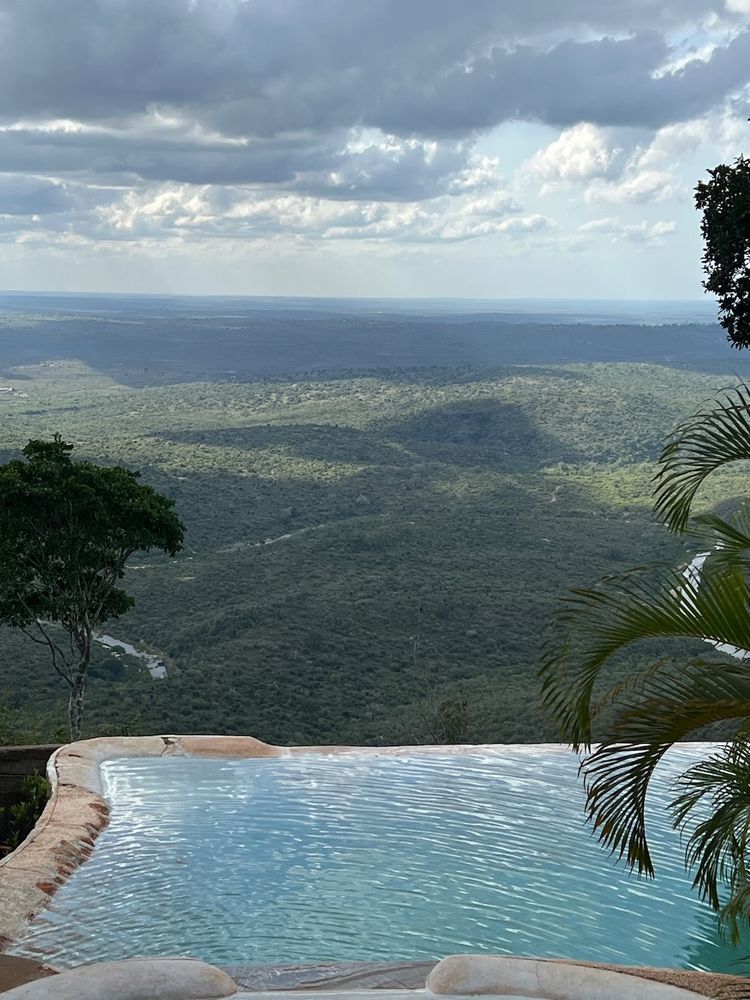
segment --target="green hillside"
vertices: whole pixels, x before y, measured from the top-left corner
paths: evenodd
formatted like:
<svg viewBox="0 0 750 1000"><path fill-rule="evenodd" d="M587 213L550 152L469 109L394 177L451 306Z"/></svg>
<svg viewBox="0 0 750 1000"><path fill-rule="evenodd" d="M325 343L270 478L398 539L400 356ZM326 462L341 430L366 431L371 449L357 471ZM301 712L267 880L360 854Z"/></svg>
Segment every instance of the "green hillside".
<svg viewBox="0 0 750 1000"><path fill-rule="evenodd" d="M188 529L186 550L174 561L135 558L127 579L137 607L107 631L165 658L170 677L153 681L137 660L101 650L93 669L84 728L89 736L104 732L203 731L250 733L274 742L411 742L429 739L429 724L443 698L466 698L471 741L536 741L555 737L538 712L534 667L539 633L564 588L641 562L679 557L679 544L652 521L649 498L653 461L666 431L734 377L729 369L718 373L637 363L403 369L134 386L76 360L27 364L5 373L17 390L0 396L0 445L3 461L30 438L61 432L80 456L141 468L144 479L173 496ZM62 727L65 692L39 649L17 633L0 631L5 728L46 740ZM747 492L740 472L719 474L707 505Z"/></svg>

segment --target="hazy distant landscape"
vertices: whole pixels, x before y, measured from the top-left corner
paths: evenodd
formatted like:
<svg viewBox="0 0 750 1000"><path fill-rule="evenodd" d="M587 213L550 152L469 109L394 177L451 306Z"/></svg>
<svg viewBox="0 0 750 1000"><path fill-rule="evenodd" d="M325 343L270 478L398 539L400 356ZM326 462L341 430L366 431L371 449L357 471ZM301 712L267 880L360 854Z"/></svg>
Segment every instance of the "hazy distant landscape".
<svg viewBox="0 0 750 1000"><path fill-rule="evenodd" d="M154 680L140 660L99 648L88 693L86 732L244 732L277 742L411 742L429 740L437 706L445 699L465 700L470 741L540 741L556 735L540 714L534 668L540 629L564 589L641 562L679 557L679 544L654 522L650 510L652 466L666 432L718 390L750 370L744 357L727 347L706 303L511 303L50 296L0 295L0 458L6 462L30 438L62 433L81 457L142 469L144 479L172 496L188 530L185 549L174 561L135 558L126 578L137 607L107 631L166 661L168 677ZM0 631L2 725L48 740L63 726L65 693L42 652L19 633ZM721 473L704 503L712 506L741 493L736 472Z"/></svg>

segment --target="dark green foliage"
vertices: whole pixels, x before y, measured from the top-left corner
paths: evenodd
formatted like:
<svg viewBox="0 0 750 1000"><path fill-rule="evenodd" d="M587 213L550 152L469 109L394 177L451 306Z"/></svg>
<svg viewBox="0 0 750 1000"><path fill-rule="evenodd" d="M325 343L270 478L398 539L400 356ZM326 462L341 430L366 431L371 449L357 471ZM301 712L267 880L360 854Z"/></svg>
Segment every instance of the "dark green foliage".
<svg viewBox="0 0 750 1000"><path fill-rule="evenodd" d="M682 532L686 529L692 504L699 489L709 475L727 464L738 461L750 460L750 389L743 384L728 391L717 405L701 412L676 428L662 451L656 482L655 510L671 531ZM729 539L725 536L722 541L725 546Z"/></svg>
<svg viewBox="0 0 750 1000"><path fill-rule="evenodd" d="M72 739L79 737L85 681L96 629L107 620L123 615L134 601L118 583L123 577L127 561L136 551L158 549L173 557L181 547L184 529L173 510L174 502L138 481L139 474L120 467L105 467L71 460L72 447L56 434L52 441L32 440L23 448L24 459L15 459L0 468L0 623L21 629L39 644L48 647L54 668L70 687L69 716ZM52 628L58 625L66 635L67 645L56 640Z"/></svg>
<svg viewBox="0 0 750 1000"><path fill-rule="evenodd" d="M21 791L18 801L10 806L0 810L0 826L4 832L0 843L0 856L16 848L32 830L43 810L49 795L49 783L45 777L35 773L24 778L21 787Z"/></svg>
<svg viewBox="0 0 750 1000"><path fill-rule="evenodd" d="M437 742L448 744L461 744L467 742L468 734L469 706L467 699L459 696L442 699L437 708L436 726L437 732Z"/></svg>
<svg viewBox="0 0 750 1000"><path fill-rule="evenodd" d="M704 288L718 297L720 322L727 332L730 343L739 348L750 347L750 160L741 156L732 165L722 164L709 171L710 181L698 183L695 198L697 207L702 213L701 230L704 242L703 264L706 276Z"/></svg>
<svg viewBox="0 0 750 1000"><path fill-rule="evenodd" d="M0 623L23 628L39 620L61 624L66 631L75 635L82 627L84 616L93 626L124 613L134 602L116 582L123 577L125 564L135 551L157 548L173 556L181 548L183 528L173 512L174 502L138 482L139 474L121 467L101 467L88 462L71 462L72 447L57 436L51 441L31 440L23 449L25 460L13 460L0 468Z"/></svg>

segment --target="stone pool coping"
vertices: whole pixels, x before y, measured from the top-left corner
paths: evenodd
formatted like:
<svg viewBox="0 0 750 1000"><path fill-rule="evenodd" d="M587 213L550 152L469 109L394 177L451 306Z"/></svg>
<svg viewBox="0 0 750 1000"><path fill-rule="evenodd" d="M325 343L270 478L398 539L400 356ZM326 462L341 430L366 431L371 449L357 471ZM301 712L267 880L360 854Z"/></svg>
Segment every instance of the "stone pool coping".
<svg viewBox="0 0 750 1000"><path fill-rule="evenodd" d="M15 851L0 861L0 953L10 948L29 921L49 904L51 897L77 867L91 856L96 838L109 822L110 807L103 794L100 765L108 760L125 757L141 758L148 757L268 758L320 754L334 756L365 754L373 756L403 756L417 754L453 754L477 752L512 753L570 753L565 744L542 744L428 745L385 747L329 746L275 746L248 736L164 735L143 737L107 737L81 741L61 747L50 758L47 769L51 789L50 798L35 828ZM701 994L707 985L706 974L672 970L643 970L644 977L679 986ZM607 966L611 969L638 975L640 970ZM725 982L733 977L720 977Z"/></svg>

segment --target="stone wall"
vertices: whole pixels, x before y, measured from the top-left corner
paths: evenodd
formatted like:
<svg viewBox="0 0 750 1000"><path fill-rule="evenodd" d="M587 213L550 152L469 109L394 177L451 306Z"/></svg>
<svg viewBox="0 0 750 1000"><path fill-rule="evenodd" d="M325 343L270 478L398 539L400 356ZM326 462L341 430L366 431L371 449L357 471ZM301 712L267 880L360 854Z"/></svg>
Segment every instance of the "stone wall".
<svg viewBox="0 0 750 1000"><path fill-rule="evenodd" d="M0 747L0 843L3 842L6 829L6 823L3 810L18 800L23 780L26 776L36 773L44 774L49 757L57 747L56 745L34 745L18 747Z"/></svg>

